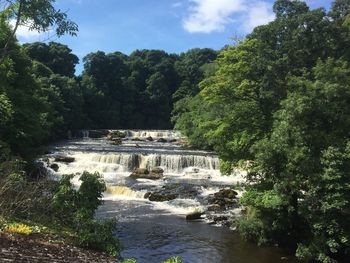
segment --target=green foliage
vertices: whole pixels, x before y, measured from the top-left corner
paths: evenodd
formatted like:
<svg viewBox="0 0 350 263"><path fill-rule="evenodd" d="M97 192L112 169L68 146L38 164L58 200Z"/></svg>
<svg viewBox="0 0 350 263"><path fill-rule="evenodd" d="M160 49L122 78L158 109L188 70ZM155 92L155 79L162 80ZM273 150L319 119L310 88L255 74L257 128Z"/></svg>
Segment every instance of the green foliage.
<svg viewBox="0 0 350 263"><path fill-rule="evenodd" d="M94 219L95 210L102 204L102 193L107 189L101 177L98 173L91 174L85 171L80 177L81 184L78 190L74 190L71 180L74 175L64 175L60 181L56 191L54 191L52 199L52 209L58 224L71 228L76 234L77 243L82 246L98 249L106 252L113 256L119 256L120 244L114 235L116 224L116 220L100 220Z"/></svg>
<svg viewBox="0 0 350 263"><path fill-rule="evenodd" d="M178 256L174 256L176 257L172 257L163 262L164 263L183 263L182 258Z"/></svg>
<svg viewBox="0 0 350 263"><path fill-rule="evenodd" d="M247 213L239 223L239 229L243 236L261 243L269 243L289 246L296 249L297 256L306 260L315 260L323 262L334 262L350 256L349 236L350 232L348 217L350 206L348 146L350 125L349 67L350 57L348 46L350 42L350 28L345 25L349 14L349 0L336 0L328 14L324 9L310 10L303 1L278 0L273 7L277 18L267 25L256 27L246 40L233 47L228 47L221 51L216 62L217 68L199 84L201 90L198 96L184 100L175 111L179 114L174 116L175 126L188 135L191 143L200 146L204 144L218 152L222 160L220 169L225 173L230 173L231 168L240 162L249 162L247 179L250 185L240 201L247 207Z"/></svg>
<svg viewBox="0 0 350 263"><path fill-rule="evenodd" d="M69 77L74 77L75 67L77 63L78 65L79 60L77 56L71 53L73 51L67 47L69 46L54 42L45 43L35 42L36 43L27 44L23 45L26 53L30 58L43 64L51 70L56 74ZM37 74L41 76L43 75Z"/></svg>
<svg viewBox="0 0 350 263"><path fill-rule="evenodd" d="M183 263L182 258L178 256L173 256L175 257L172 257L164 261L163 263ZM129 259L124 259L122 263L137 263L137 260L134 258L127 258Z"/></svg>

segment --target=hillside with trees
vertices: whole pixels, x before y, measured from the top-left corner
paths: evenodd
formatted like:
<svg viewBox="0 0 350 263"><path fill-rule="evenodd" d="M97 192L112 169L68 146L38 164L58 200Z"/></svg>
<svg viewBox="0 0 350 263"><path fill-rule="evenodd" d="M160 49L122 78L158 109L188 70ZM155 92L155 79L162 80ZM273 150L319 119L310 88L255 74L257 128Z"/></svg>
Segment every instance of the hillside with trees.
<svg viewBox="0 0 350 263"><path fill-rule="evenodd" d="M322 9L311 10L304 2L298 1L277 0L274 5L276 19L267 25L257 27L245 40L220 52L217 61L217 70L199 84L201 91L186 102L186 110L176 118L176 128L182 130L194 145L215 150L222 159L221 170L228 175L235 166L239 165L247 169L249 186L241 201L247 208L245 217L239 222L239 231L247 238L262 244L277 244L293 248L300 259L333 262L350 257L350 226L349 222L350 200L349 154L350 138L350 78L350 52L350 2L345 0L336 0L329 11Z"/></svg>

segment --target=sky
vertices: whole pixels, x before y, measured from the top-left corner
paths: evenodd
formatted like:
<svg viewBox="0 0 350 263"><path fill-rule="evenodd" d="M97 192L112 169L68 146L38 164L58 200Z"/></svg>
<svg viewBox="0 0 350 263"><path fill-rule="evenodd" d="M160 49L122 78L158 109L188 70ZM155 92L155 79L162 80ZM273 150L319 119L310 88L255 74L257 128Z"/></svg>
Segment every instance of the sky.
<svg viewBox="0 0 350 263"><path fill-rule="evenodd" d="M86 54L100 50L107 53L118 51L128 54L137 49L161 49L171 53L181 53L193 48L202 48L207 47L215 49L219 49L228 44L232 44L234 38L242 38L247 34L251 32L254 27L265 24L274 19L274 15L272 11L273 0L56 0L56 7L67 12L69 18L78 24L79 30L77 37L65 36L57 39L51 33L39 34L22 27L18 29L17 36L20 42L55 41L68 45L81 60ZM328 9L331 4L332 0L306 0L307 4L312 8L324 7ZM77 67L77 75L81 72L83 67L81 62Z"/></svg>

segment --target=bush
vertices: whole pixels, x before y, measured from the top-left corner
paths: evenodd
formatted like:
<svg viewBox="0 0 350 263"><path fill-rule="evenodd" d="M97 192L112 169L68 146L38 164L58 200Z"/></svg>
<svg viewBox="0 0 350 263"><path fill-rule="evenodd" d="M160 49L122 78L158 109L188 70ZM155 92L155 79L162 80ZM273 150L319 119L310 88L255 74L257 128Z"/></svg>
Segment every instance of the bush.
<svg viewBox="0 0 350 263"><path fill-rule="evenodd" d="M101 197L106 188L105 184L100 175L97 173L92 174L85 171L80 178L82 182L79 190L75 190L71 182L74 175L66 175L62 177L52 199L52 206L56 222L73 230L76 236L76 242L81 246L92 248L104 251L113 256L119 256L120 247L117 239L114 235L115 232L116 220L103 220L103 221L94 219L94 215L96 210L102 203Z"/></svg>
<svg viewBox="0 0 350 263"><path fill-rule="evenodd" d="M162 263L183 263L182 258L178 256L174 257L170 257L172 258L168 259Z"/></svg>
<svg viewBox="0 0 350 263"><path fill-rule="evenodd" d="M31 234L33 231L31 227L27 225L19 223L14 223L7 225L5 229L6 232L27 235Z"/></svg>

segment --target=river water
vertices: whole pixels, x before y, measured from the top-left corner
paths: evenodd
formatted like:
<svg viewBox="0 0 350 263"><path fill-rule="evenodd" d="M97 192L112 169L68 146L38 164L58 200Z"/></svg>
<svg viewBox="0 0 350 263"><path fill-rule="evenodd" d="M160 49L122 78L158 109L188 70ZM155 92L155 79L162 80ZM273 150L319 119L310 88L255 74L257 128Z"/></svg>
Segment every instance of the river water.
<svg viewBox="0 0 350 263"><path fill-rule="evenodd" d="M155 263L160 262L172 256L181 256L185 263L269 263L284 262L281 258L286 257L285 253L277 248L265 248L243 241L235 231L234 227L228 228L228 224L240 215L242 208L237 204L218 211L208 211L213 194L222 189L228 189L232 187L238 192L238 199L241 193L239 185L244 181L244 172L237 170L233 176L221 176L219 170L219 159L213 153L195 150L184 150L181 143L184 139L180 133L172 131L137 131L125 130L126 138L124 138L121 145L114 145L105 138L93 139L88 137L88 132L84 133L85 137L69 140L52 146L52 153L47 156L51 164L56 163L59 167L57 172L51 170L53 177L59 177L63 174L78 173L72 182L79 187L79 173L85 171L102 173L108 189L104 195L104 204L97 210L97 217L104 218L116 218L118 222L118 237L123 245L122 256L126 258L133 257L137 259L139 263ZM131 172L136 168L142 168L151 169L160 166L164 171L164 178L156 180L129 178ZM176 195L175 199L162 202L151 201L144 197L147 192L155 192L166 193L170 191ZM200 219L192 221L186 220L187 215L195 212L204 212ZM68 163L55 161L56 156L66 156L73 157L75 161ZM289 262L295 262L291 257L287 256Z"/></svg>

